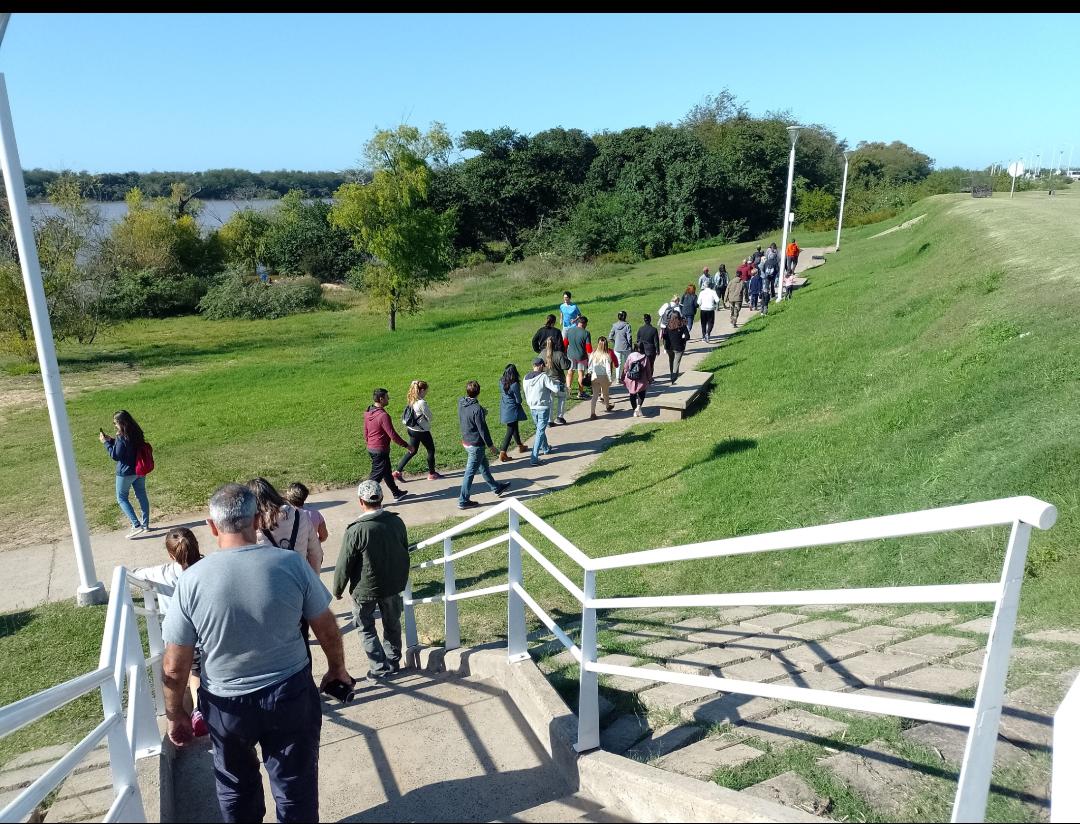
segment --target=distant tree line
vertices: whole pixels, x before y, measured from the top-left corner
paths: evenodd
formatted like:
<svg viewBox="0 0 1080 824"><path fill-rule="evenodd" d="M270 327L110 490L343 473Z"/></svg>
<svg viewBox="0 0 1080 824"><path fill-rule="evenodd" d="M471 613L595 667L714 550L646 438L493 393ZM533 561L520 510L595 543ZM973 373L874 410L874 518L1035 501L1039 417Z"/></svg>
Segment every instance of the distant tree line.
<svg viewBox="0 0 1080 824"><path fill-rule="evenodd" d="M558 126L528 136L509 127L466 131L455 140L438 122L425 132L411 125L377 131L365 148L366 169L339 173L211 171L192 174L140 173L93 175L32 170L25 174L30 196L45 196L58 210L35 225L56 337L90 341L103 324L134 317L154 317L199 311L208 317L273 317L314 307L321 301L320 281L344 282L364 291L394 329L398 314L420 311L424 290L447 277L451 269L542 255L564 259L638 260L723 242L757 237L781 224L792 116L784 112L754 116L726 90L692 108L680 122L591 134ZM900 141L859 143L851 159L844 221L848 226L884 220L924 196L970 188L973 172L958 168L934 170L933 159ZM793 207L797 225L814 230L835 228L846 144L824 125L803 126L797 142ZM33 358L33 339L8 219L0 243L0 349ZM220 229L201 232L196 221L202 198L248 197L281 197L270 211L240 210ZM90 201L124 198L130 208L119 222L106 227ZM1008 190L1009 178L998 174L993 188Z"/></svg>
<svg viewBox="0 0 1080 824"><path fill-rule="evenodd" d="M31 200L45 200L48 196L48 187L62 176L72 177L77 182L84 196L95 201L123 201L133 188L137 188L147 197L169 197L174 183L181 183L201 198L208 200L243 200L280 198L290 191L299 191L307 198L329 198L351 175L339 172L312 172L284 170L255 172L238 169L216 169L200 172L133 172L91 174L87 172L64 172L41 169L31 169L24 172L27 194Z"/></svg>

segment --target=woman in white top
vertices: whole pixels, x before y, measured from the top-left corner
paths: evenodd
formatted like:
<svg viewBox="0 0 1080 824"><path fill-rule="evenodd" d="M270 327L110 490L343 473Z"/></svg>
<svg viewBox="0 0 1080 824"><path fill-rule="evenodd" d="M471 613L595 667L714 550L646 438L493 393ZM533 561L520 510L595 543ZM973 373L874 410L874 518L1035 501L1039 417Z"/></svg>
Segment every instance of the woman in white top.
<svg viewBox="0 0 1080 824"><path fill-rule="evenodd" d="M305 558L316 574L320 575L323 559L323 550L316 531L310 519L304 511L289 504L265 478L256 478L249 481L247 486L255 495L261 520L257 543L296 551Z"/></svg>
<svg viewBox="0 0 1080 824"><path fill-rule="evenodd" d="M428 473L428 480L437 480L442 477L435 469L435 447L431 432L432 413L425 399L428 388L427 382L420 380L413 380L407 394L407 405L403 413L402 422L405 426L409 437L409 449L402 458L392 476L397 480L404 480L402 472L412 458L417 454L420 444L424 445L427 453Z"/></svg>
<svg viewBox="0 0 1080 824"><path fill-rule="evenodd" d="M589 360L589 368L592 378L593 393L590 404L590 419L596 419L595 411L597 399L601 399L605 405L606 411L611 411L613 407L610 397L610 387L615 377L619 363L609 348L607 338L602 336L598 340Z"/></svg>

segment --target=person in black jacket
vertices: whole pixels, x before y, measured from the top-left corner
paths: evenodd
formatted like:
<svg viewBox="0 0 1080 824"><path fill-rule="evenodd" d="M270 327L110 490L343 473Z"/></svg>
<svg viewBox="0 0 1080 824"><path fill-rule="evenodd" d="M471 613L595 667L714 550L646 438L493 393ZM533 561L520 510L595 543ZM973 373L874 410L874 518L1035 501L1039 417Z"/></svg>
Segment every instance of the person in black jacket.
<svg viewBox="0 0 1080 824"><path fill-rule="evenodd" d="M674 385L679 374L679 368L682 356L690 336L685 319L680 317L676 316L663 332L663 343L669 359L669 366L670 382Z"/></svg>
<svg viewBox="0 0 1080 824"><path fill-rule="evenodd" d="M555 328L556 316L550 313L545 320L545 325L536 332L532 340L532 345L535 353L542 354L547 340L551 338L555 350L560 352L564 350L562 332Z"/></svg>
<svg viewBox="0 0 1080 824"><path fill-rule="evenodd" d="M487 457L486 450L490 450L494 456L499 454L495 447L486 422L486 409L479 404L477 399L480 392L480 384L472 379L466 386L466 397L459 398L459 420L462 436L462 441L467 453L467 462L462 481L458 504L460 509L467 509L479 506L470 496L472 482L476 472L480 471L494 494L500 497L510 486L510 481L496 482L491 473Z"/></svg>
<svg viewBox="0 0 1080 824"><path fill-rule="evenodd" d="M636 337L636 342L643 347L643 352L648 359L651 375L654 363L659 350L659 334L656 328L651 325L652 320L651 315L645 314L643 319L645 324L637 330Z"/></svg>

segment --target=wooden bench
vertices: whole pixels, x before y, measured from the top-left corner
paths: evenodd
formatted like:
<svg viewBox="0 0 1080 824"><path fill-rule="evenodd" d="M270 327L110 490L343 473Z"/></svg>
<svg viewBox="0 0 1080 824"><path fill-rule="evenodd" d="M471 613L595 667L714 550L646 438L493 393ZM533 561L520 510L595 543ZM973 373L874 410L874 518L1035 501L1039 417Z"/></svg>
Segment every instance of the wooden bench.
<svg viewBox="0 0 1080 824"><path fill-rule="evenodd" d="M680 420L685 417L689 409L705 392L713 377L713 373L691 370L681 373L675 385L662 385L655 396L646 400L660 409L658 419L662 421Z"/></svg>

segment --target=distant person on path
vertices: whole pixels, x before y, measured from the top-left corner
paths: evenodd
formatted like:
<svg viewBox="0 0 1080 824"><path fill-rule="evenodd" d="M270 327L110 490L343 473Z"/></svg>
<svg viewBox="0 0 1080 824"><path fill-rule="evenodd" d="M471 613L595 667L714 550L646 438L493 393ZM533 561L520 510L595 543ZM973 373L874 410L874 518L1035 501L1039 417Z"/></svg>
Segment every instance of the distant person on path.
<svg viewBox="0 0 1080 824"><path fill-rule="evenodd" d="M562 320L562 328L564 336L574 325L581 313L577 305L571 301L571 293L568 291L563 293L563 302L559 307Z"/></svg>
<svg viewBox="0 0 1080 824"><path fill-rule="evenodd" d="M760 265L762 277L762 292L770 297L775 294L776 280L779 270L779 264L776 254L771 255L768 253L776 251L770 247Z"/></svg>
<svg viewBox="0 0 1080 824"><path fill-rule="evenodd" d="M427 458L428 480L438 480L443 476L435 470L435 446L431 432L432 414L430 407L426 401L428 386L427 382L422 380L413 380L410 385L407 395L407 403L403 413L403 420L409 440L406 454L400 460L392 477L398 481L403 481L403 470L417 453L421 444L425 447Z"/></svg>
<svg viewBox="0 0 1080 824"><path fill-rule="evenodd" d="M500 382L500 422L506 425L506 431L499 456L501 462L506 462L513 459L509 458L508 450L512 441L517 443L519 453L525 453L529 451L523 443L520 433L519 424L528 418L523 406L521 379L516 365L511 363L506 366Z"/></svg>
<svg viewBox="0 0 1080 824"><path fill-rule="evenodd" d="M220 548L183 573L162 628L166 645L163 668L168 734L175 745L183 747L193 737L190 716L183 711L183 699L196 647L202 651L202 679L198 703L210 729L218 800L224 821L262 821L265 815L264 792L259 770L260 760L266 765L279 823L319 821L318 768L322 715L320 697L310 672L308 649L297 629L302 617L309 622L329 663L323 686L335 681L354 682L345 666L342 642L327 589L297 553L256 544L259 517L254 493L239 484L225 484L210 497L208 524Z"/></svg>
<svg viewBox="0 0 1080 824"><path fill-rule="evenodd" d="M120 410L113 415L115 437L107 436L103 430L99 430L99 438L110 458L116 462L115 477L115 493L118 504L133 528L125 537L132 539L150 530L150 507L145 485L145 476L137 474L136 470L139 454L145 443L145 437L140 426L126 410ZM141 522L137 517L128 497L133 488L142 514Z"/></svg>
<svg viewBox="0 0 1080 824"><path fill-rule="evenodd" d="M135 569L131 572L132 576L160 585L170 591L157 593L159 614L167 614L171 606L176 585L182 573L202 558L197 538L188 528L178 527L170 530L165 537L165 549L171 561L162 565ZM195 737L208 735L209 730L204 717L197 707L200 661L199 653L196 649L188 681L188 688L183 694L183 710L190 714L192 730Z"/></svg>
<svg viewBox="0 0 1080 824"><path fill-rule="evenodd" d="M533 369L525 377L523 384L525 398L533 415L536 428L531 456L531 466L539 465L539 456L550 452L551 448L547 440L546 431L551 420L552 407L560 390L560 384L556 383L546 372L544 358L538 357L533 360Z"/></svg>
<svg viewBox="0 0 1080 824"><path fill-rule="evenodd" d="M773 277L762 277L762 287L759 300L759 310L762 315L768 315L768 306L772 296L773 281Z"/></svg>
<svg viewBox="0 0 1080 824"><path fill-rule="evenodd" d="M612 327L608 337L619 363L617 381L621 383L623 366L625 361L633 347L633 330L627 322L627 313L624 309L618 313L618 320Z"/></svg>
<svg viewBox="0 0 1080 824"><path fill-rule="evenodd" d="M479 470L494 494L500 498L510 486L510 481L497 482L491 474L486 452L489 448L493 455L498 455L486 422L486 409L479 404L480 383L472 379L466 386L466 396L459 399L459 420L462 436L462 443L467 453L467 461L462 481L458 504L459 509L474 508L481 505L470 498L473 479Z"/></svg>
<svg viewBox="0 0 1080 824"><path fill-rule="evenodd" d="M643 417L642 409L645 396L648 388L652 381L652 364L645 352L644 344L639 342L636 351L632 353L627 360L624 384L630 397L631 406L635 417Z"/></svg>
<svg viewBox="0 0 1080 824"><path fill-rule="evenodd" d="M636 339L639 351L645 354L649 361L649 373L651 378L654 362L660 347L659 331L652 324L652 316L646 313L643 317L644 325L637 330Z"/></svg>
<svg viewBox="0 0 1080 824"><path fill-rule="evenodd" d="M552 342L548 340L544 354L545 370L548 375L559 387L552 411L553 418L552 425L566 425L564 414L567 397L567 372L571 367L571 361L564 351L554 348Z"/></svg>
<svg viewBox="0 0 1080 824"><path fill-rule="evenodd" d="M293 482L286 490L283 495L286 501L295 508L304 512L311 522L320 543L324 543L327 539L329 534L324 517L315 509L306 509L305 504L309 494L308 488L300 482Z"/></svg>
<svg viewBox="0 0 1080 824"><path fill-rule="evenodd" d="M795 272L801 250L797 243L793 238L787 247L786 255L787 261L787 272L792 274Z"/></svg>
<svg viewBox="0 0 1080 824"><path fill-rule="evenodd" d="M742 283L742 303L748 302L749 296L748 283L752 276L753 268L750 258L747 258L736 270L737 279Z"/></svg>
<svg viewBox="0 0 1080 824"><path fill-rule="evenodd" d="M785 299L789 299L791 297L794 286L795 277L794 273L790 273L784 277L784 295Z"/></svg>
<svg viewBox="0 0 1080 824"><path fill-rule="evenodd" d="M691 284L687 286L686 290L680 299L680 306L685 328L688 332L692 331L694 321L698 308L698 299L695 286Z"/></svg>
<svg viewBox="0 0 1080 824"><path fill-rule="evenodd" d="M573 379L573 374L576 373L578 380L578 399L588 398L590 394L584 383L585 372L588 365L588 358L592 350L591 335L587 330L588 319L584 316L579 316L576 320L576 325L566 333L567 353L571 361L573 371L570 375L567 387L568 392L572 389Z"/></svg>
<svg viewBox="0 0 1080 824"><path fill-rule="evenodd" d="M613 407L610 397L610 387L615 378L617 371L617 360L609 349L607 338L600 336L590 357L589 364L593 391L590 403L590 419L596 419L596 404L598 399L602 400L606 411L610 412Z"/></svg>
<svg viewBox="0 0 1080 824"><path fill-rule="evenodd" d="M681 305L681 296L677 294L673 294L670 300L664 303L658 310L659 326L659 330L662 331L676 314L681 314L682 310Z"/></svg>
<svg viewBox="0 0 1080 824"><path fill-rule="evenodd" d="M290 505L266 479L260 477L248 481L246 485L255 496L260 516L260 524L257 543L295 551L308 563L317 575L322 571L323 551L316 530L306 513Z"/></svg>
<svg viewBox="0 0 1080 824"><path fill-rule="evenodd" d="M391 472L390 455L390 442L408 448L408 444L398 434L385 407L389 404L389 392L384 388L377 388L373 394L373 403L366 411L364 417L364 433L367 450L372 462L372 467L369 479L379 482L385 482L393 495L395 501L400 501L407 495L407 491L398 487Z"/></svg>
<svg viewBox="0 0 1080 824"><path fill-rule="evenodd" d="M743 282L737 278L730 280L726 296L729 307L732 327L737 328L738 317L742 306Z"/></svg>
<svg viewBox="0 0 1080 824"><path fill-rule="evenodd" d="M754 269L748 285L751 310L757 310L763 286L761 276L757 269Z"/></svg>
<svg viewBox="0 0 1080 824"><path fill-rule="evenodd" d="M555 327L556 319L555 314L549 314L546 319L544 326L539 329L534 335L532 342L533 349L537 354L541 354L544 350L545 342L550 338L554 343L556 348L560 350L563 349L563 339L562 332Z"/></svg>
<svg viewBox="0 0 1080 824"><path fill-rule="evenodd" d="M663 333L663 341L668 356L670 381L673 385L678 377L680 364L686 345L690 338L690 333L683 319L676 317Z"/></svg>
<svg viewBox="0 0 1080 824"><path fill-rule="evenodd" d="M720 296L711 286L707 286L698 296L700 311L700 324L703 342L711 343L711 335L715 322L715 312L721 302Z"/></svg>
<svg viewBox="0 0 1080 824"><path fill-rule="evenodd" d="M403 610L403 592L408 580L410 561L406 526L399 516L382 508L383 493L379 483L367 479L358 485L357 496L363 513L346 528L334 573L333 596L340 600L347 586L353 601L353 618L369 663L368 677L379 679L398 671L401 666L402 642L401 617ZM383 637L380 642L375 623L376 609L381 615Z"/></svg>
<svg viewBox="0 0 1080 824"><path fill-rule="evenodd" d="M754 251L751 256L751 262L754 267L757 267L764 256L764 254L760 245L758 245Z"/></svg>
<svg viewBox="0 0 1080 824"><path fill-rule="evenodd" d="M714 289L720 297L722 308L726 308L726 302L725 297L729 279L725 264L719 264L717 272L714 281Z"/></svg>
<svg viewBox="0 0 1080 824"><path fill-rule="evenodd" d="M705 289L713 285L713 278L710 274L708 266L704 267L701 275L698 280L697 286L697 290L700 294Z"/></svg>

